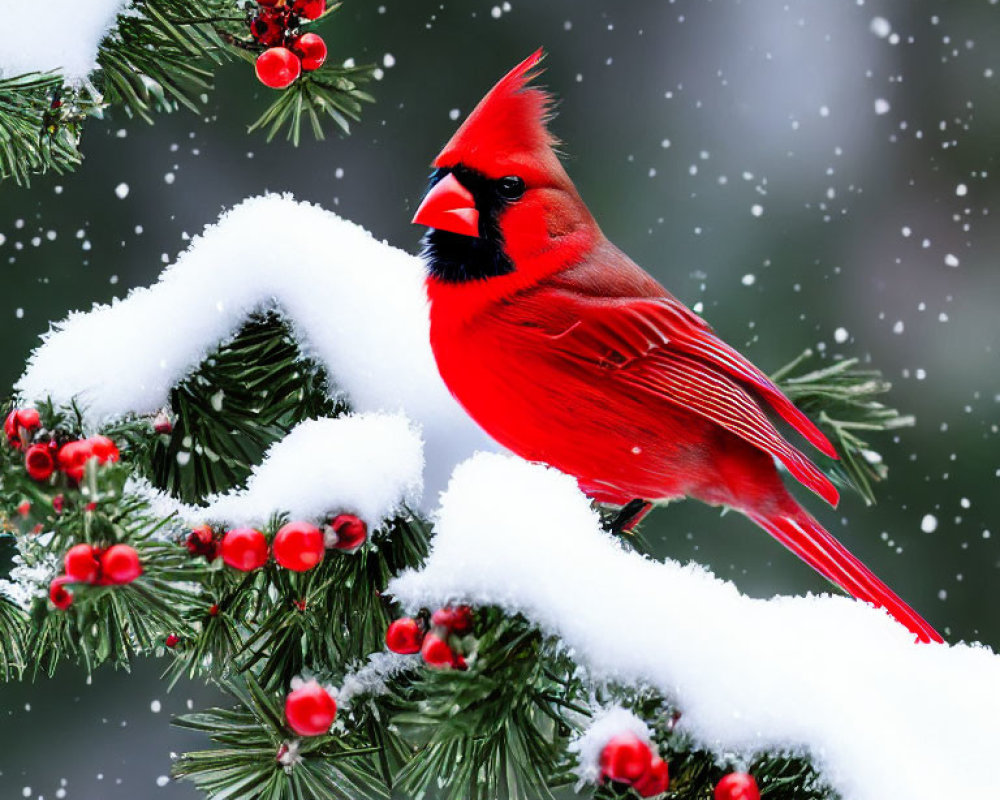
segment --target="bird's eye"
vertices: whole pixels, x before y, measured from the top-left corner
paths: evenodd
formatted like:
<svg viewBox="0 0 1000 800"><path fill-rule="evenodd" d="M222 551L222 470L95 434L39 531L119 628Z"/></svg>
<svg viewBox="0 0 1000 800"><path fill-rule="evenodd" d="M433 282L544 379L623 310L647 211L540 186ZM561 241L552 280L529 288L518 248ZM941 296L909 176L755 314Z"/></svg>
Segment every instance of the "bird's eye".
<svg viewBox="0 0 1000 800"><path fill-rule="evenodd" d="M506 200L511 201L519 199L525 193L525 183L523 179L517 176L508 176L500 179L498 185L498 191L501 197Z"/></svg>

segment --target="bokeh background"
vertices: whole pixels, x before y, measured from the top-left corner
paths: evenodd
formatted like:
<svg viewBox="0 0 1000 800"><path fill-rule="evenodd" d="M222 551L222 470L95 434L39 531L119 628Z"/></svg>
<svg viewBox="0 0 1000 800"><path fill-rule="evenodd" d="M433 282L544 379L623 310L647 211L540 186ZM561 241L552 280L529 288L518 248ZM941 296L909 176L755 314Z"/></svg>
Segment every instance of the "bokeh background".
<svg viewBox="0 0 1000 800"><path fill-rule="evenodd" d="M1000 228L992 219L1000 194L1000 8L996 0L694 0L451 2L349 0L323 31L333 56L384 65L373 104L351 136L293 146L244 134L267 93L242 63L222 70L205 119L181 112L147 126L114 114L86 125L83 167L73 175L41 177L28 188L0 186L0 331L0 385L9 388L49 322L149 283L206 223L247 195L287 191L348 216L399 247L415 250L420 232L408 224L435 152L493 81L540 44L548 50L544 82L562 99L553 129L565 142L568 169L608 235L768 372L806 348L869 360L895 383L889 402L916 416L916 426L876 442L891 470L874 509L848 494L837 511L808 507L950 639L1000 645L1000 457L998 453ZM166 782L170 754L204 742L168 728L168 714L211 701L211 689L189 684L166 696L157 664L140 664L131 675L101 671L88 683L80 671L66 667L55 679L0 687L0 796L51 799L195 798L193 788ZM705 563L755 596L823 590L823 581L744 520L685 502L655 512L645 529L660 555ZM283 248L304 231L279 228L257 231L259 248Z"/></svg>

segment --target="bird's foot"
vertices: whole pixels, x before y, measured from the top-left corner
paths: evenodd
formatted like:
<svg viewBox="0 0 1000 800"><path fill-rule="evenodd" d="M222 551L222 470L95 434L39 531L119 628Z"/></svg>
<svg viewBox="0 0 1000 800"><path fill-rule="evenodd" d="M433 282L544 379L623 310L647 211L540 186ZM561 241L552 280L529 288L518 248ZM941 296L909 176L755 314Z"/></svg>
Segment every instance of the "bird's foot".
<svg viewBox="0 0 1000 800"><path fill-rule="evenodd" d="M652 508L652 503L640 498L635 498L624 505L613 515L604 520L603 525L606 531L615 535L631 532Z"/></svg>

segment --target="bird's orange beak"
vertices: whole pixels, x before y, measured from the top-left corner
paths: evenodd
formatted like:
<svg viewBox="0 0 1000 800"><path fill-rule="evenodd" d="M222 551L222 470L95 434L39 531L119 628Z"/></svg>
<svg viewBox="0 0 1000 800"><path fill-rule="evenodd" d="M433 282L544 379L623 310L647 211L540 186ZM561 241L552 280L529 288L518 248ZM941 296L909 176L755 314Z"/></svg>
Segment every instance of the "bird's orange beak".
<svg viewBox="0 0 1000 800"><path fill-rule="evenodd" d="M453 173L449 173L430 189L424 198L412 219L412 223L476 238L479 238L479 216L472 193L460 183Z"/></svg>

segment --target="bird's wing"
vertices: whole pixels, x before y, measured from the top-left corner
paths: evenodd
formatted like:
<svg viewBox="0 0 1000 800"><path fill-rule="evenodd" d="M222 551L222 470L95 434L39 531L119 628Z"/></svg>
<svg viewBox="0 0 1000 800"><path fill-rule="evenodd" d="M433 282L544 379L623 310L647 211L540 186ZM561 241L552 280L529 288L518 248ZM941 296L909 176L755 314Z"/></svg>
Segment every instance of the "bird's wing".
<svg viewBox="0 0 1000 800"><path fill-rule="evenodd" d="M587 361L614 372L616 379L701 415L778 459L800 481L835 506L839 494L826 475L783 438L747 390L753 389L808 440L832 458L837 456L827 439L766 375L716 336L705 322L672 297L640 298L590 298L568 293L558 299L571 305L573 318L571 322L545 327L551 345L572 358Z"/></svg>

